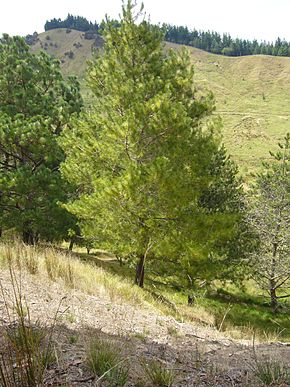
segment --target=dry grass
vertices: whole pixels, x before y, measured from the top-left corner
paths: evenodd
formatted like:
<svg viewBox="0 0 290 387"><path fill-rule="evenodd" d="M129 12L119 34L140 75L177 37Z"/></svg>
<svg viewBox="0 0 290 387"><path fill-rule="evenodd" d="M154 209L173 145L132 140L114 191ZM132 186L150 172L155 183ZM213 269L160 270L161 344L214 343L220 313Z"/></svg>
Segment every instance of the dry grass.
<svg viewBox="0 0 290 387"><path fill-rule="evenodd" d="M0 244L0 267L7 267L11 266L42 278L45 281L60 281L68 288L76 289L90 295L107 295L111 302L117 302L124 301L134 305L139 305L149 303L151 307L155 308L167 315L172 316L180 321L194 321L196 324L214 326L216 321L213 316L203 306L188 307L185 305L173 309L160 299L156 299L149 293L136 286L132 286L132 282L111 273L90 263L84 262L67 252L61 252L51 247L35 247L25 245L19 242L11 244Z"/></svg>
<svg viewBox="0 0 290 387"><path fill-rule="evenodd" d="M220 315L204 305L198 299L193 307L184 304L184 300L179 300L177 294L168 294L169 303L164 302L165 296L157 299L151 293L132 285L132 281L111 273L100 267L96 266L92 263L84 262L67 252L63 252L51 247L37 247L27 246L19 242L7 244L0 244L0 268L12 268L37 276L45 286L49 287L51 281L63 284L66 288L79 290L88 295L106 297L113 303L126 303L135 306L149 306L151 310L172 317L179 322L191 322L195 325L216 328L216 335L221 334L226 337L242 340L246 339L251 340L255 332L257 342L269 342L281 340L285 330L278 327L276 331L268 331L257 329L250 323L238 326L232 323L228 316L228 308ZM174 336L174 331L168 334ZM171 303L175 308L170 307Z"/></svg>
<svg viewBox="0 0 290 387"><path fill-rule="evenodd" d="M56 351L53 346L52 337L59 308L54 317L52 325L48 327L43 325L38 322L32 322L30 315L30 311L23 296L20 282L13 269L11 251L7 250L9 262L10 277L12 288L11 300L8 298L0 281L0 289L6 313L5 325L2 328L0 339L1 344L0 353L0 385L4 387L12 387L16 386L27 387L35 387L44 385L44 376L46 371L56 360ZM28 258L25 262L29 271L31 262L34 258L28 254Z"/></svg>
<svg viewBox="0 0 290 387"><path fill-rule="evenodd" d="M198 326L202 326L222 328L223 335L238 339L251 339L253 335L253 327L236 327L225 321L227 316L222 321L217 321L216 317L208 309L196 302L194 307L185 305L179 302L177 306L173 309L161 300L154 298L150 293L143 290L136 286L133 286L131 281L117 275L112 274L107 271L88 262L84 262L67 252L63 252L51 247L37 247L27 246L19 242L12 243L0 244L0 268L7 268L12 267L23 272L27 272L31 275L36 275L48 288L51 281L62 283L66 288L79 290L89 295L95 296L108 297L112 303L127 303L134 306L146 305L162 314L172 317L181 322L191 322ZM257 333L257 338L264 342L266 337L261 337ZM174 335L174 332L168 332L168 334Z"/></svg>
<svg viewBox="0 0 290 387"><path fill-rule="evenodd" d="M0 268L7 268L12 267L23 270L33 275L37 275L45 281L60 281L68 288L77 289L91 295L100 295L107 294L112 302L122 301L126 301L131 304L138 305L147 301L154 303L149 295L125 279L121 279L117 276L109 273L102 269L87 263L82 262L68 253L62 253L53 248L35 247L27 246L20 243L15 243L11 244L0 244Z"/></svg>

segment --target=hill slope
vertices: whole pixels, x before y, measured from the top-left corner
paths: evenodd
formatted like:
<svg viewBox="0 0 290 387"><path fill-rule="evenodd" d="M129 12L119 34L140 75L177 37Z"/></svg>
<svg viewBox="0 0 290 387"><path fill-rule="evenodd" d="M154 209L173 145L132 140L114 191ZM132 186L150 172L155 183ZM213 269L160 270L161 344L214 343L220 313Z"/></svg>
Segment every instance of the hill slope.
<svg viewBox="0 0 290 387"><path fill-rule="evenodd" d="M196 84L203 89L210 89L216 97L217 114L221 115L224 124L223 133L225 143L230 153L240 166L242 174L246 174L259 166L261 161L268 158L268 151L274 148L279 140L290 130L290 58L263 56L229 57L211 54L188 46L196 72ZM65 29L56 29L39 34L37 42L31 48L34 52L44 49L50 54L55 56L62 61L62 68L65 75L73 74L78 76L82 81L84 77L87 60L92 58L92 48L101 46L101 40L86 40L83 33L72 29L70 33ZM183 46L166 43L167 47L180 50ZM87 92L85 86L83 86L85 95Z"/></svg>
<svg viewBox="0 0 290 387"><path fill-rule="evenodd" d="M287 343L257 343L253 352L253 341L231 339L229 335L213 327L202 324L197 325L194 315L198 305L189 307L193 322L180 322L180 318L161 314L162 300L155 302L155 306L146 300L146 291L132 286L130 282L119 276L113 276L105 270L84 262L72 255L49 248L33 248L20 245L6 245L0 244L0 289L2 297L0 304L1 325L0 330L0 372L3 359L9 359L9 353L6 349L13 328L17 334L19 320L16 313L21 304L25 311L22 315L26 326L31 327L31 331L49 338L55 355L44 375L44 385L93 386L109 386L100 373L93 374L87 361L88 349L97 340L102 340L113 352L114 356L120 356L121 362L128 365L127 386L211 386L262 386L258 378L258 366L281 364L289 364L290 355ZM144 371L144 364L159 363L163 369L173 370L174 384L161 384L154 381ZM13 347L23 351L22 340L12 341ZM11 370L18 370L13 361ZM45 341L38 344L45 345Z"/></svg>
<svg viewBox="0 0 290 387"><path fill-rule="evenodd" d="M64 75L77 75L80 79L84 77L87 62L92 56L92 52L93 48L97 48L93 39L85 39L85 34L82 32L74 30L60 29L56 29L38 34L38 40L31 47L32 52L39 52L40 50L44 50L49 54L57 58L61 61L61 67ZM102 41L100 37L100 42Z"/></svg>
<svg viewBox="0 0 290 387"><path fill-rule="evenodd" d="M223 130L224 140L228 149L238 163L243 166L243 172L253 169L263 160L267 159L269 149L273 149L277 143L290 129L290 58L263 56L227 57L207 53L193 48L189 48L195 68L197 84L213 91L216 101L217 113L221 115L224 126ZM175 45L171 45L175 49L180 48Z"/></svg>

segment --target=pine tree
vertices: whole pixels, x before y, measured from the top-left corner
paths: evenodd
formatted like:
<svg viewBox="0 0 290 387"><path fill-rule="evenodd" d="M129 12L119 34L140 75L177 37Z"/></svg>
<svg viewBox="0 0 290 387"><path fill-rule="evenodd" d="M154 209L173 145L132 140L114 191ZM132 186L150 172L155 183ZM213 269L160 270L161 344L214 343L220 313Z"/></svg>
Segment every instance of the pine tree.
<svg viewBox="0 0 290 387"><path fill-rule="evenodd" d="M201 203L201 198L217 178L213 172L213 163L220 151L219 134L219 120L211 118L214 107L212 95L199 96L193 86L193 72L188 53L169 51L165 53L162 34L159 28L151 25L144 19L137 23L142 16L141 12L135 13L135 5L130 1L122 9L122 19L118 29L108 21L105 27L105 44L103 52L91 63L88 75L88 82L96 97L93 110L84 115L73 131L64 131L62 142L67 158L61 169L65 177L78 185L78 198L66 207L79 218L83 236L98 239L99 244L120 256L129 257L136 262L136 284L143 286L146 261L171 257L176 260L178 253L187 256L207 256L220 237L225 238L229 231L221 232L226 223L230 232L234 221L231 213L220 216L218 212L206 210Z"/></svg>
<svg viewBox="0 0 290 387"><path fill-rule="evenodd" d="M66 201L67 197L71 190L70 186L60 177L59 164L64 158L63 152L57 143L57 138L65 126L69 126L73 115L79 111L82 104L78 84L73 78L65 82L60 72L59 63L44 53L37 55L29 52L29 48L23 38L4 35L0 42L0 196L0 221L3 228L14 228L23 235L23 240L28 243L34 243L39 237L49 240L64 238L66 230L74 225L75 220L66 210L58 206L59 201Z"/></svg>
<svg viewBox="0 0 290 387"><path fill-rule="evenodd" d="M259 245L255 252L251 254L254 277L261 287L268 292L270 298L273 311L276 312L278 308L278 302L280 298L290 297L287 293L287 287L289 290L290 272L290 235L289 231L290 217L290 135L288 134L285 139L284 144L279 144L280 150L276 154L270 153L273 157L273 161L264 165L265 169L264 172L257 175L255 187L253 188L250 199L250 204L249 221L255 232L259 241Z"/></svg>

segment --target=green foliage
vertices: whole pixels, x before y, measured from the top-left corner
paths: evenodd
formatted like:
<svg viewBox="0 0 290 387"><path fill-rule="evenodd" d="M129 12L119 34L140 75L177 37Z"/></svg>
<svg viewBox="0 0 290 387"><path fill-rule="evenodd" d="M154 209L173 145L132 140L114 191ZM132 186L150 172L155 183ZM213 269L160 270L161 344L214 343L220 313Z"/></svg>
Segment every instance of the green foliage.
<svg viewBox="0 0 290 387"><path fill-rule="evenodd" d="M284 293L288 288L290 276L289 254L290 238L289 230L290 218L290 168L289 164L290 158L290 134L287 135L283 144L279 144L280 150L275 154L271 153L274 161L264 164L264 171L256 177L256 184L252 191L252 196L250 200L249 222L254 229L259 241L259 245L255 252L252 253L251 257L253 261L253 271L254 277L261 286L269 292L273 309L276 310L278 305L277 300L280 298L289 297L290 295ZM277 295L278 291L283 294Z"/></svg>
<svg viewBox="0 0 290 387"><path fill-rule="evenodd" d="M67 157L62 167L63 174L69 181L78 184L79 197L66 207L81 220L81 228L85 237L98 238L101 246L119 255L139 259L136 282L143 286L145 259L170 257L175 260L181 256L187 260L207 257L217 244L225 242L236 232L232 229L236 219L231 201L235 202L235 197L238 184L235 178L236 172L227 158L219 140L220 121L211 116L214 108L213 95L198 96L193 86L193 71L187 51L164 53L163 36L158 28L151 25L143 18L138 25L135 21L143 15L134 11L134 5L130 2L123 7L123 17L118 28L108 20L104 31L105 41L104 52L91 63L88 74L88 83L96 97L93 109L82 117L72 130L64 130L61 143ZM224 190L223 183L233 183L233 189ZM231 195L226 200L224 196L229 191ZM218 193L214 201L211 196Z"/></svg>
<svg viewBox="0 0 290 387"><path fill-rule="evenodd" d="M98 31L99 27L99 25L95 22L96 23L89 22L86 18L79 16L74 16L70 14L63 20L54 18L49 21L46 21L44 28L45 30L46 31L57 28L62 28L75 29L81 31Z"/></svg>
<svg viewBox="0 0 290 387"><path fill-rule="evenodd" d="M282 40L278 37L275 43L265 42L259 42L255 40L252 41L238 38L233 39L230 34L225 33L222 35L213 31L199 31L195 29L189 30L187 27L164 24L163 28L165 32L165 39L170 42L192 46L216 54L220 54L230 56L238 56L251 55L264 54L278 56L290 56L290 43L285 40Z"/></svg>
<svg viewBox="0 0 290 387"><path fill-rule="evenodd" d="M67 211L58 205L59 201L65 202L71 190L70 186L62 179L59 170L59 163L65 159L63 153L57 142L57 138L65 127L69 128L74 114L79 112L82 104L78 83L74 78L70 78L65 82L60 72L59 63L44 53L37 55L30 53L28 47L22 38L4 35L0 42L0 87L1 91L0 100L0 220L2 227L8 228L12 227L23 234L24 242L32 243L40 237L49 240L64 238L68 227L74 227L75 220Z"/></svg>

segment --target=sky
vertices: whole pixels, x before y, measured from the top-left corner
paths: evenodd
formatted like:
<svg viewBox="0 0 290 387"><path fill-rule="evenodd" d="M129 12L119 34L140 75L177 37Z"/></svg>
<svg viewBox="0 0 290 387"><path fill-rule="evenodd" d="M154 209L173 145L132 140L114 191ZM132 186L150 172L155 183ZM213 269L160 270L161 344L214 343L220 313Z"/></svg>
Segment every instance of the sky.
<svg viewBox="0 0 290 387"><path fill-rule="evenodd" d="M145 11L153 23L167 23L186 26L198 29L229 33L234 37L271 41L275 41L278 36L290 41L290 0L177 0L173 1L167 0L144 0ZM12 35L26 35L35 32L43 32L45 21L54 18L65 18L68 13L85 17L91 21L101 21L107 13L111 18L118 18L121 8L121 0L29 0L9 0L2 3L0 17L0 34L5 33Z"/></svg>

